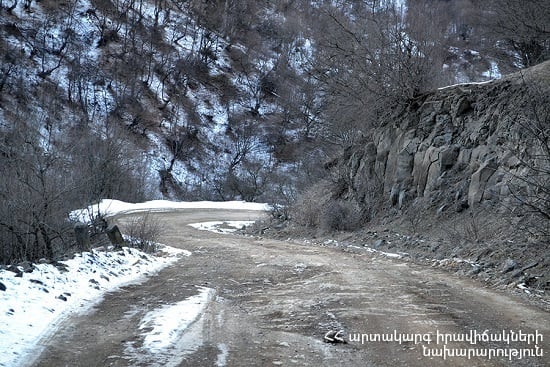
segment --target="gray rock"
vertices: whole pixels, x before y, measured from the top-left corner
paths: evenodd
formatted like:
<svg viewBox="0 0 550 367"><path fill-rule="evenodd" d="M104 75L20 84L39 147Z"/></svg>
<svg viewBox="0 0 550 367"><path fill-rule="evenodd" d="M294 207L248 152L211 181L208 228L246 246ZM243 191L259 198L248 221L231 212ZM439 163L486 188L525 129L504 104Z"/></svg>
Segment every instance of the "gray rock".
<svg viewBox="0 0 550 367"><path fill-rule="evenodd" d="M492 158L481 165L481 167L473 174L472 174L468 191L468 205L471 207L476 204L481 202L486 189L487 183L496 170L497 166Z"/></svg>
<svg viewBox="0 0 550 367"><path fill-rule="evenodd" d="M23 275L23 274L22 270L18 267L14 265L9 265L11 266L8 266L6 270L7 270L16 274L15 276L18 277L22 277Z"/></svg>
<svg viewBox="0 0 550 367"><path fill-rule="evenodd" d="M512 259L508 259L503 263L502 270L502 274L507 273L513 270L517 267L517 262Z"/></svg>
<svg viewBox="0 0 550 367"><path fill-rule="evenodd" d="M75 238L77 246L77 248L82 249L89 249L90 247L90 235L88 225L85 223L77 223L74 227Z"/></svg>
<svg viewBox="0 0 550 367"><path fill-rule="evenodd" d="M64 272L68 272L68 266L65 264L57 261L53 261L55 262L52 262L52 265L56 267L59 271L63 273Z"/></svg>
<svg viewBox="0 0 550 367"><path fill-rule="evenodd" d="M399 209L403 208L405 201L406 203L407 197L407 193L405 190L401 190L403 191L400 191L398 201L398 207Z"/></svg>
<svg viewBox="0 0 550 367"><path fill-rule="evenodd" d="M373 246L375 249L379 249L384 242L384 240L378 239L380 240L375 241L374 246Z"/></svg>
<svg viewBox="0 0 550 367"><path fill-rule="evenodd" d="M523 272L527 270L535 267L539 264L538 261L533 261L526 265L527 266L522 267L521 271Z"/></svg>
<svg viewBox="0 0 550 367"><path fill-rule="evenodd" d="M448 147L443 149L440 153L440 166L442 171L447 170L453 167L456 162L459 155L459 151L460 151L458 146L451 146L453 147Z"/></svg>
<svg viewBox="0 0 550 367"><path fill-rule="evenodd" d="M33 264L32 263L28 261L24 261L19 264L19 267L22 268L23 272L26 273L32 273L34 270L35 269Z"/></svg>
<svg viewBox="0 0 550 367"><path fill-rule="evenodd" d="M453 111L453 115L455 118L465 114L470 111L472 110L471 103L467 98L463 97L454 106Z"/></svg>
<svg viewBox="0 0 550 367"><path fill-rule="evenodd" d="M109 227L106 231L111 244L116 245L120 245L124 244L124 240L121 232L117 225L114 225Z"/></svg>
<svg viewBox="0 0 550 367"><path fill-rule="evenodd" d="M7 288L1 281L0 283L0 291L6 291L7 289Z"/></svg>
<svg viewBox="0 0 550 367"><path fill-rule="evenodd" d="M479 274L482 270L481 266L477 265L474 265L470 271L469 270L468 275L472 276L475 275Z"/></svg>

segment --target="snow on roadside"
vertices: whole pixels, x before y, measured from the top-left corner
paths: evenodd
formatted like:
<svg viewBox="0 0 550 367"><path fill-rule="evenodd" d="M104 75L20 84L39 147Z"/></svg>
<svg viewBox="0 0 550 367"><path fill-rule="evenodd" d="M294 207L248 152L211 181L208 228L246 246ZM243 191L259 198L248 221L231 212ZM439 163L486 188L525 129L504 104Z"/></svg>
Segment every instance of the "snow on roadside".
<svg viewBox="0 0 550 367"><path fill-rule="evenodd" d="M207 222L203 222L187 224L190 226L199 230L208 231L218 233L223 233L225 234L234 232L246 226L252 225L255 221L211 221Z"/></svg>
<svg viewBox="0 0 550 367"><path fill-rule="evenodd" d="M72 219L85 222L89 222L91 218L95 218L100 214L104 216L111 216L122 213L126 214L142 212L158 212L182 209L215 209L238 210L269 211L270 205L263 203L253 203L241 201L231 201L219 202L207 201L185 202L176 202L164 200L157 200L140 203L129 203L117 200L105 199L98 204L93 205L85 209L74 210L70 215Z"/></svg>
<svg viewBox="0 0 550 367"><path fill-rule="evenodd" d="M0 270L0 282L5 285L5 291L0 291L0 366L15 366L28 362L40 339L49 335L62 320L70 315L89 311L92 306L100 302L105 293L116 290L121 286L144 281L148 275L152 275L182 256L190 256L190 252L160 245L165 256L153 256L132 248L126 248L116 251L98 251L94 250L75 255L73 259L52 264L37 264L32 271L19 276L15 273L4 269Z"/></svg>
<svg viewBox="0 0 550 367"><path fill-rule="evenodd" d="M94 250L78 254L72 259L49 264L33 264L27 273L21 266L18 273L0 268L0 366L17 366L28 362L36 352L38 342L54 332L57 325L70 315L88 312L92 307L100 302L105 294L126 285L145 281L146 277L154 274L183 256L190 256L190 252L162 245L158 245L160 250L156 257L133 248L125 248L115 251L104 251ZM71 212L72 219L88 222L99 213L108 216L118 214L151 211L165 211L177 209L210 209L253 210L263 211L270 209L267 204L239 202L174 202L158 200L135 204L114 200L103 200L97 205ZM184 301L175 308L161 311L171 314L185 308L199 307L197 311L179 319L178 330L183 329L182 322L194 323L211 294L211 290L205 288L196 296ZM154 325L153 333L168 326L161 322L170 322L159 314L149 316ZM157 338L152 334L145 341L154 348ZM235 224L238 228L251 222L240 222ZM168 331L170 337L175 329Z"/></svg>

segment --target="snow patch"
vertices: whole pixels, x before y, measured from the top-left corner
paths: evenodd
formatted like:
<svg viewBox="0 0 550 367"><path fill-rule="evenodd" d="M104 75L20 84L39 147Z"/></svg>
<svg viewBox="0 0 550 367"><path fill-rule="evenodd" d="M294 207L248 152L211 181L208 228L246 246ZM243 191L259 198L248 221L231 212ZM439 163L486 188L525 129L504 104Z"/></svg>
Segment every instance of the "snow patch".
<svg viewBox="0 0 550 367"><path fill-rule="evenodd" d="M36 347L41 339L45 339L55 331L60 322L72 315L87 312L102 300L105 293L113 291L125 285L144 282L147 275L152 275L176 261L181 256L189 256L190 252L160 245L164 256L154 256L132 248L124 248L118 251L100 251L94 250L75 255L73 259L52 264L42 264L34 265L34 270L29 273L23 273L21 277L10 271L4 269L0 270L0 281L7 289L0 292L0 362L0 366L16 366L26 363L37 355Z"/></svg>
<svg viewBox="0 0 550 367"><path fill-rule="evenodd" d="M215 209L238 210L267 211L270 209L270 205L263 203L253 203L241 201L231 201L217 202L207 201L185 202L176 202L164 200L155 200L142 203L129 203L117 200L107 199L103 199L102 201L85 209L74 210L70 215L71 219L89 223L94 218L100 216L113 216L117 214L126 214L144 212L160 212L181 209Z"/></svg>
<svg viewBox="0 0 550 367"><path fill-rule="evenodd" d="M491 66L490 66L489 70L486 71L482 73L483 76L488 78L497 79L501 79L502 77L502 75L499 68L497 63L496 62L491 60L490 63Z"/></svg>
<svg viewBox="0 0 550 367"><path fill-rule="evenodd" d="M172 304L163 306L147 313L142 319L139 327L142 331L143 341L142 346L136 346L134 342L127 342L125 346L125 358L141 365L164 367L179 366L186 355L190 354L198 350L203 345L202 332L204 321L203 315L215 292L212 288L198 287L199 293L182 301Z"/></svg>
<svg viewBox="0 0 550 367"><path fill-rule="evenodd" d="M226 366L228 353L229 351L227 345L223 343L218 344L218 346L220 352L217 357L216 364L217 367L222 367Z"/></svg>
<svg viewBox="0 0 550 367"><path fill-rule="evenodd" d="M144 330L152 329L144 334L145 338L143 344L143 348L154 354L163 353L168 349L174 346L188 327L201 316L215 290L201 286L198 294L182 301L171 305L165 305L160 308L147 313L142 320L139 329Z"/></svg>
<svg viewBox="0 0 550 367"><path fill-rule="evenodd" d="M246 226L252 225L255 221L210 221L208 222L192 223L188 225L199 230L209 231L217 233L231 233L236 231Z"/></svg>
<svg viewBox="0 0 550 367"><path fill-rule="evenodd" d="M495 81L495 79L491 79L491 80L480 82L475 82L459 83L442 87L438 88L438 90L443 90L455 87L461 86L480 85L488 84L494 81Z"/></svg>

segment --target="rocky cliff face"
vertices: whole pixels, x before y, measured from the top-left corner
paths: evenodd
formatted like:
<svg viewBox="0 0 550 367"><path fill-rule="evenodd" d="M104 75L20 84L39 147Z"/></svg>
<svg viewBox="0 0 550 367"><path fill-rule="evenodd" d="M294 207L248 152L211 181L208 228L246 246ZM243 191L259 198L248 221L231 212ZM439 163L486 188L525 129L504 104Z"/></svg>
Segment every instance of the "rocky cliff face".
<svg viewBox="0 0 550 367"><path fill-rule="evenodd" d="M345 173L343 196L352 197L360 203L365 203L367 182L378 181L383 187L384 199L386 203L399 208L407 207L415 198L422 197L440 211L451 210L460 212L467 208L485 207L511 200L510 183L515 178L526 175L529 158L537 156L536 138L528 128L532 124L548 122L548 116L539 116L535 113L539 103L548 102L548 85L550 66L549 62L542 64L522 75L517 74L501 80L484 83L452 86L423 95L406 108L386 118L384 124L376 130L371 139L360 146L349 148L339 162ZM535 96L543 97L541 101L537 101Z"/></svg>
<svg viewBox="0 0 550 367"><path fill-rule="evenodd" d="M550 61L523 72L493 82L452 86L425 94L405 107L388 115L361 144L348 148L340 157L324 166L331 172L331 180L324 181L301 199L292 215L296 223L307 228L316 227L332 230L355 230L353 236L342 232L342 240L353 244L401 254L416 261L439 265L461 274L481 279L497 286L521 290L531 288L540 294L550 289L550 256L548 242L550 233Z"/></svg>

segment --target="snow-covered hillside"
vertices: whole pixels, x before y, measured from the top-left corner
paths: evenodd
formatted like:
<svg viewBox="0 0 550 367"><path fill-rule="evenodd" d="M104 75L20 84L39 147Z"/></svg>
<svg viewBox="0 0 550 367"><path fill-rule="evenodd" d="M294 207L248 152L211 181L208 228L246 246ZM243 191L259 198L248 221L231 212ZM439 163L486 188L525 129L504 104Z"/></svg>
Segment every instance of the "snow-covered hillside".
<svg viewBox="0 0 550 367"><path fill-rule="evenodd" d="M303 172L307 156L315 157L315 143L322 144L323 118L323 99L329 90L322 86L323 64L318 62L323 53L320 49L335 42L327 38L331 24L323 25L320 15L346 16L353 20L361 14L398 19L403 47L412 42L439 46L444 61L439 67L439 85L493 79L511 70L509 64L488 53L467 21L471 10L454 5L438 6L425 15L418 4L400 0L373 2L371 7L351 6L340 9L330 2L299 1L291 5L284 2L234 2L127 1L72 0L59 4L49 1L5 1L0 6L1 94L0 120L5 125L16 119L25 119L27 124L35 124L45 139L59 139L77 126L86 126L103 138L113 135L113 126L122 126L130 135L111 137L127 140L146 167L154 190L149 197L263 200L284 200L296 183L289 179L289 172ZM421 21L407 19L418 16L430 16L435 25L425 39ZM17 116L18 109L29 117ZM358 42L366 35L356 34ZM432 33L440 28L444 35ZM356 30L348 29L348 37Z"/></svg>
<svg viewBox="0 0 550 367"><path fill-rule="evenodd" d="M71 0L65 1L0 1L0 166L5 177L0 183L0 196L7 202L0 209L0 243L11 244L0 248L2 263L53 256L71 246L74 222L66 214L104 198L134 201L169 198L179 200L239 200L276 203L278 208L288 207L299 195L327 176L326 164L343 150L373 138L373 127L383 124L385 116L410 105L428 91L450 84L490 80L548 57L548 46L536 29L523 29L518 22L518 32L502 34L497 26L501 20L526 19L532 12L520 11L511 19L496 4L472 4L468 2L387 0L346 3L308 0L246 1ZM344 183L347 177L334 177L330 179ZM547 8L539 7L544 20ZM279 216L289 216L284 209Z"/></svg>
<svg viewBox="0 0 550 367"><path fill-rule="evenodd" d="M80 0L54 6L48 2L29 2L2 6L2 46L6 51L5 73L2 86L6 93L55 93L50 97L59 99L53 105L48 99L31 101L25 107L39 116L56 116L41 134L48 137L52 130L60 135L80 120L101 135L109 134L111 123L123 126L134 135L133 149L143 152L142 157L149 169L148 175L158 187L152 197L235 199L255 200L269 190L267 183L273 176L288 169L274 154L275 145L295 140L300 130L299 121L288 120L288 98L277 84L275 73L286 68L292 73L302 72L308 56L308 40L299 35L282 45L283 50L274 51L264 46L256 47L240 42L234 42L227 36L202 24L198 5L155 1L107 2ZM8 97L2 107L9 112L18 101ZM284 115L287 121L283 125L278 120ZM3 113L5 125L11 117Z"/></svg>

